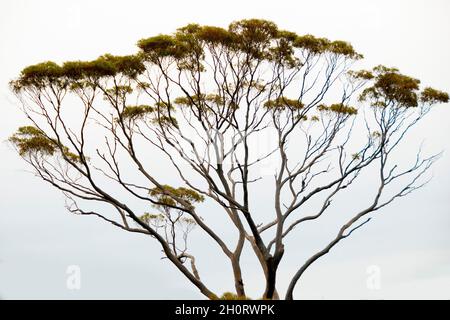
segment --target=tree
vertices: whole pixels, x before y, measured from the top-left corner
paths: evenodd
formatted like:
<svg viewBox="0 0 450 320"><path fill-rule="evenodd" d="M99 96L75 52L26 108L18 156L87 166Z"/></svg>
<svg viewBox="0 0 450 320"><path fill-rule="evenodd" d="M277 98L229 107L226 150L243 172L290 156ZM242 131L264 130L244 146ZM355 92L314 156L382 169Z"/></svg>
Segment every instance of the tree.
<svg viewBox="0 0 450 320"><path fill-rule="evenodd" d="M169 35L160 35L140 40L138 53L127 56L104 55L93 61L70 61L60 65L49 61L26 67L17 79L11 81L11 88L20 100L31 125L20 128L10 139L22 158L34 168L38 176L64 193L69 211L75 214L95 216L124 230L147 235L161 244L164 255L180 272L208 298L215 299L221 295L203 283L189 239L194 229L204 234L230 263L234 279L235 293L226 293L223 298L247 298L240 260L245 247L258 258L265 280L264 299L279 299L276 280L279 265L285 253L284 241L297 226L320 217L329 211L336 196L351 189L363 172L376 172L377 185L367 199L367 207L360 209L346 208L353 213L324 248L310 257L293 276L285 297L291 300L298 280L309 267L341 241L370 221L370 215L424 185L428 180L427 171L439 155L423 157L420 151L410 167L400 168L393 156L409 130L425 116L435 104L448 102L448 94L428 87L420 89L420 81L401 73L395 68L377 66L370 70L352 70L352 66L363 57L349 43L281 30L271 21L252 19L232 22L227 29L190 24ZM252 203L262 200L251 190L258 184L273 188L273 197L263 213L252 210ZM219 214L225 215L235 232L234 242L225 241L221 230L209 223ZM178 178L177 184L168 185L152 155L163 155ZM301 211L313 199L321 199L322 204L311 214ZM200 213L205 201L216 205L216 210ZM272 149L259 146L265 138L275 143ZM261 168L271 173L267 177Z"/></svg>

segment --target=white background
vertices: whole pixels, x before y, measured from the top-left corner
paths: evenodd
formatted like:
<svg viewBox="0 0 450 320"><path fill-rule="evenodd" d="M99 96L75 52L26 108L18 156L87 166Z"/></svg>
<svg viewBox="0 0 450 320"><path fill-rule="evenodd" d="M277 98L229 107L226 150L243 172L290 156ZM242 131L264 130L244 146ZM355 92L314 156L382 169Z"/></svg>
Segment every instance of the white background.
<svg viewBox="0 0 450 320"><path fill-rule="evenodd" d="M301 1L254 1L233 0L223 1L49 1L1 0L0 5L0 297L5 299L52 298L76 299L83 298L166 299L203 297L165 260L161 260L160 248L151 239L122 232L93 218L72 216L65 211L63 196L33 176L6 141L18 126L26 124L7 85L25 66L47 60L57 61L93 59L106 52L117 54L134 53L136 40L161 33L169 33L190 22L226 27L230 22L244 18L262 18L274 21L282 28L302 34L310 33L319 36L350 41L366 57L361 66L385 65L398 67L403 73L419 78L424 84L450 91L450 1L383 1ZM433 167L434 179L427 187L385 209L369 224L341 243L307 272L296 292L296 298L354 299L427 298L450 299L450 156L450 105L441 105L406 139L407 149L413 154L418 144L425 139L426 150L432 152L445 150L444 157ZM286 282L307 255L302 251L318 249L312 229L307 237L292 238L288 248L293 254L287 260L279 277L281 289L285 288ZM219 292L232 290L228 266L207 258L210 252L204 252L206 259L198 265L207 276L208 283ZM260 267L250 259L244 270L247 287L252 297L261 295ZM70 265L81 266L81 290L67 290L66 285L66 268ZM370 290L367 286L367 267L377 265L381 271L381 290ZM362 187L358 193L349 195L348 201L366 196ZM330 228L328 239L336 232Z"/></svg>

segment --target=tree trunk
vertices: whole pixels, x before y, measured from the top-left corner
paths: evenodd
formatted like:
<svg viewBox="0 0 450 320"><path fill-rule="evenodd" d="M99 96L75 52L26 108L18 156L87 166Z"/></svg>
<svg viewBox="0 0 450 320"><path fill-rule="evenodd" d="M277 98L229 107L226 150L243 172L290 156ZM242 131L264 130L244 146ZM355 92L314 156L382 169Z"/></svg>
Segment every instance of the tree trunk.
<svg viewBox="0 0 450 320"><path fill-rule="evenodd" d="M266 281L266 287L263 298L265 299L272 300L274 296L276 283L276 271L277 267L274 262L274 258L273 257L269 257L266 261L267 270Z"/></svg>
<svg viewBox="0 0 450 320"><path fill-rule="evenodd" d="M241 267L240 267L238 258L232 258L232 263L235 285L236 294L240 297L244 297L246 296L243 282L242 277Z"/></svg>

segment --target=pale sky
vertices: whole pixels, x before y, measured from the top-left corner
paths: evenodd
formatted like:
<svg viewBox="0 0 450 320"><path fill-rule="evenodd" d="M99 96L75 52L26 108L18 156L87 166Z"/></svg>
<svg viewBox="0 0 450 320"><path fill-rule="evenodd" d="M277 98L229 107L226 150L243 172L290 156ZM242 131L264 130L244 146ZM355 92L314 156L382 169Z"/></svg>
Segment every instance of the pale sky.
<svg viewBox="0 0 450 320"><path fill-rule="evenodd" d="M397 67L404 73L421 79L424 84L446 91L450 91L450 4L447 0L307 1L298 0L256 1L231 0L227 1L99 1L1 0L0 5L0 102L2 113L0 129L0 299L147 299L202 298L201 294L166 260L161 260L160 248L156 242L143 236L127 233L90 217L71 216L64 208L64 198L59 192L32 175L29 169L6 141L16 128L27 123L7 85L25 66L48 60L56 61L93 59L104 53L127 54L136 52L136 40L161 33L169 33L190 22L226 27L230 22L244 18L260 18L272 20L282 28L302 34L308 33L333 39L347 40L366 57L360 67L368 67L380 64ZM298 299L450 299L450 121L450 105L439 105L405 140L405 152L402 161L413 155L418 144L425 140L425 151L432 153L444 150L444 156L433 167L434 180L425 188L379 212L373 221L341 243L308 270L294 294ZM320 226L309 225L305 233L289 240L290 256L282 263L283 271L279 276L280 290L284 291L289 279L304 259L310 255L336 233L325 219ZM199 265L209 285L220 292L233 290L229 265L215 262L213 250L205 245ZM250 296L257 297L262 289L260 268L254 260L244 257L244 276ZM81 271L81 290L68 290L66 270L69 265L78 265ZM374 265L380 273L380 288L374 291L366 284ZM348 201L365 197L363 185L357 193L349 196ZM331 230L327 234L315 237L319 230ZM259 191L264 199L264 190Z"/></svg>

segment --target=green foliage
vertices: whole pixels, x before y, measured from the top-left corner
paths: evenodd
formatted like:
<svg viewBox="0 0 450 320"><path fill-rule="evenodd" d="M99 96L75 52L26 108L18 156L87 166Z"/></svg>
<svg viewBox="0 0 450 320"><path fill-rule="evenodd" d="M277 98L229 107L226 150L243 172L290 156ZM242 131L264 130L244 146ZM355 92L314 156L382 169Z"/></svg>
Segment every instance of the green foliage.
<svg viewBox="0 0 450 320"><path fill-rule="evenodd" d="M391 101L400 107L416 107L418 104L418 96L417 92L419 88L420 81L411 77L399 73L398 69L394 68L389 68L380 65L372 69L375 75L373 85L365 89L359 97L360 101L371 101L374 106L384 106Z"/></svg>
<svg viewBox="0 0 450 320"><path fill-rule="evenodd" d="M294 56L295 48L300 48L314 54L330 53L354 59L359 59L363 56L358 54L348 42L338 40L334 42L324 38L317 38L311 35L298 36L296 33L278 29L277 25L271 21L259 19L244 19L230 23L228 30L219 27L209 26L201 26L197 24L190 24L177 30L173 35L161 35L139 40L138 45L148 60L155 62L162 58L169 57L176 59L180 69L203 71L203 67L196 59L192 60L192 57L203 57L205 44L209 46L220 46L233 51L245 52L251 59L275 61L288 67L293 68L301 65L300 60Z"/></svg>
<svg viewBox="0 0 450 320"><path fill-rule="evenodd" d="M354 79L365 80L370 80L374 78L373 72L365 70L354 71L352 70L347 72L350 77Z"/></svg>
<svg viewBox="0 0 450 320"><path fill-rule="evenodd" d="M159 125L162 127L172 127L179 128L178 122L175 117L167 115L161 114L157 114L159 115L155 115L155 117L151 119L151 123Z"/></svg>
<svg viewBox="0 0 450 320"><path fill-rule="evenodd" d="M238 105L232 101L225 99L220 95L213 93L205 94L186 96L179 97L174 100L175 104L181 107L190 107L190 108L194 107L199 110L206 114L215 109L219 107L226 107L230 109L237 109Z"/></svg>
<svg viewBox="0 0 450 320"><path fill-rule="evenodd" d="M42 88L51 85L56 85L61 88L77 89L89 85L94 87L99 78L112 77L121 74L133 79L145 71L144 60L156 62L159 58L171 57L176 60L180 70L205 71L204 67L200 62L204 54L203 50L204 44L215 46L222 46L232 50L245 52L253 59L275 61L288 67L293 68L301 65L300 60L294 56L295 48L300 48L308 51L313 54L332 53L356 59L361 58L349 43L342 41L333 41L323 38L317 38L311 35L299 36L295 33L278 29L275 23L260 19L244 19L230 24L228 30L222 28L210 26L201 26L197 24L190 24L178 29L173 35L166 35L162 34L138 41L137 45L141 49L141 53L134 55L118 56L106 54L92 61L69 61L59 65L53 62L49 61L30 66L23 69L19 78L11 82L11 86L16 92L29 87Z"/></svg>
<svg viewBox="0 0 450 320"><path fill-rule="evenodd" d="M218 105L224 105L225 101L220 95L216 94L209 94L205 96L205 101L206 101L213 104Z"/></svg>
<svg viewBox="0 0 450 320"><path fill-rule="evenodd" d="M220 95L216 94L199 94L201 95L196 95L179 97L174 100L174 103L181 106L192 106L194 105L200 107L204 104L206 103L218 105L223 105L225 102L223 98Z"/></svg>
<svg viewBox="0 0 450 320"><path fill-rule="evenodd" d="M271 109L282 110L287 108L293 110L298 110L304 107L303 103L295 99L290 99L283 97L279 97L273 100L269 100L264 103L264 106L269 109Z"/></svg>
<svg viewBox="0 0 450 320"><path fill-rule="evenodd" d="M73 61L65 62L62 67L63 71L63 75L72 80L89 79L96 79L104 77L111 77L118 74L122 74L128 77L133 78L145 71L145 67L140 56L135 55L117 56L109 54L105 54L92 61Z"/></svg>
<svg viewBox="0 0 450 320"><path fill-rule="evenodd" d="M382 135L379 131L375 131L372 133L372 137L376 139L380 138Z"/></svg>
<svg viewBox="0 0 450 320"><path fill-rule="evenodd" d="M203 102L202 96L199 97L198 95L193 95L189 97L181 97L175 98L174 103L179 105L182 106L191 106L201 103L199 102Z"/></svg>
<svg viewBox="0 0 450 320"><path fill-rule="evenodd" d="M131 86L127 85L116 85L113 87L105 90L105 100L107 96L112 97L116 96L116 95L121 98L125 98L127 94L131 94L133 92L133 88Z"/></svg>
<svg viewBox="0 0 450 320"><path fill-rule="evenodd" d="M10 82L11 87L15 92L19 92L23 88L32 86L38 88L42 88L52 84L57 84L63 74L63 71L61 67L55 63L51 61L47 61L33 65L27 67L22 70L18 79Z"/></svg>
<svg viewBox="0 0 450 320"><path fill-rule="evenodd" d="M348 57L354 59L361 59L363 56L355 51L351 44L347 42L339 40L331 41L325 38L318 38L312 35L307 34L309 35L299 36L294 40L294 46L302 49L306 50L312 54L316 55L321 54L328 52L339 55Z"/></svg>
<svg viewBox="0 0 450 320"><path fill-rule="evenodd" d="M443 103L447 103L449 101L449 97L448 93L441 91L428 87L426 87L421 93L420 98L421 102L429 104L439 103L439 102Z"/></svg>
<svg viewBox="0 0 450 320"><path fill-rule="evenodd" d="M200 61L203 56L203 49L198 34L202 28L196 24L190 24L177 30L177 32L172 35L160 35L144 39L138 41L138 47L143 51L145 59L157 63L159 59L167 57L173 58L177 60L177 64L180 70L204 71L204 68Z"/></svg>
<svg viewBox="0 0 450 320"><path fill-rule="evenodd" d="M192 55L198 58L203 57L203 49L199 39L198 34L202 27L197 24L189 24L185 26L177 29L177 31L174 35L175 40L178 42L185 51L186 56Z"/></svg>
<svg viewBox="0 0 450 320"><path fill-rule="evenodd" d="M165 185L160 188L156 187L149 190L150 196L155 197L157 201L162 203L162 205L173 206L180 204L173 198L179 198L186 202L191 206L195 203L203 202L205 200L203 196L195 191L194 190L182 187L177 188L167 185Z"/></svg>
<svg viewBox="0 0 450 320"><path fill-rule="evenodd" d="M97 59L97 63L103 63L106 65L111 65L115 73L116 74L120 74L119 73L131 78L134 78L145 71L145 67L142 60L142 57L138 55L133 55L117 56L109 54L105 54Z"/></svg>
<svg viewBox="0 0 450 320"><path fill-rule="evenodd" d="M63 67L64 75L68 78L72 80L78 80L87 79L91 78L96 79L103 77L115 76L115 70L113 66L105 61L101 60L95 60L93 61L69 61L64 63L62 69Z"/></svg>
<svg viewBox="0 0 450 320"><path fill-rule="evenodd" d="M79 162L80 164L81 160L80 156L70 151L68 147L66 146L61 145L59 150L61 153L62 154L71 161L75 163ZM87 156L86 159L89 159Z"/></svg>
<svg viewBox="0 0 450 320"><path fill-rule="evenodd" d="M242 20L233 22L229 26L229 31L236 36L234 36L236 47L250 54L255 58L262 58L262 49L266 48L270 43L270 41L276 37L278 33L278 27L273 22L260 19L244 19Z"/></svg>
<svg viewBox="0 0 450 320"><path fill-rule="evenodd" d="M324 104L317 106L317 109L320 111L330 112L339 114L350 115L356 115L357 113L357 109L353 107L344 105L345 104L339 103L337 104L332 104L328 106Z"/></svg>
<svg viewBox="0 0 450 320"><path fill-rule="evenodd" d="M81 88L87 84L92 85L99 79L105 77L111 77L122 74L130 78L134 78L146 69L140 57L135 55L117 56L106 54L92 61L70 61L66 62L61 66L53 62L49 61L26 67L22 70L18 79L11 81L10 85L15 92L31 87L40 89L52 85L57 86L57 88L64 89L70 85L71 89Z"/></svg>
<svg viewBox="0 0 450 320"><path fill-rule="evenodd" d="M298 36L294 41L294 47L304 49L308 51L313 54L320 54L325 52L327 47L329 44L329 40L324 38L316 38L315 36L307 34L307 35L302 36Z"/></svg>
<svg viewBox="0 0 450 320"><path fill-rule="evenodd" d="M172 57L179 58L183 57L185 53L184 49L183 44L176 40L173 36L160 34L160 35L144 39L139 40L137 44L140 49L149 56L151 60L161 57Z"/></svg>
<svg viewBox="0 0 450 320"><path fill-rule="evenodd" d="M246 40L250 42L256 42L261 43L269 41L278 35L278 28L275 23L267 20L259 19L243 19L243 20L232 22L229 26L229 31L240 36L242 40Z"/></svg>
<svg viewBox="0 0 450 320"><path fill-rule="evenodd" d="M344 41L338 40L337 40L328 44L327 49L329 52L346 57L357 60L358 59L362 59L363 55L356 52L350 43Z"/></svg>
<svg viewBox="0 0 450 320"><path fill-rule="evenodd" d="M140 40L137 45L144 53L149 60L154 62L161 58L170 57L178 60L180 68L192 69L197 66L188 58L193 55L197 57L203 56L203 45L216 46L221 46L233 51L239 51L247 53L251 59L276 61L288 67L293 68L300 65L300 61L294 56L295 48L300 48L308 51L313 54L330 53L355 59L359 59L363 56L358 54L348 42L338 40L334 42L324 38L317 38L311 35L299 36L293 32L278 29L277 25L271 21L260 19L244 19L230 23L228 30L223 28L211 26L201 26L197 24L191 24L178 29L173 35L160 35Z"/></svg>
<svg viewBox="0 0 450 320"><path fill-rule="evenodd" d="M145 213L139 217L140 220L146 224L154 223L157 224L163 224L168 222L168 216L165 215L160 213L156 214ZM193 227L197 225L196 221L193 218L182 216L178 218L176 222L185 226L189 227Z"/></svg>
<svg viewBox="0 0 450 320"><path fill-rule="evenodd" d="M39 129L35 127L31 126L25 126L19 128L15 134L9 138L9 141L13 143L18 149L20 155L23 156L34 153L39 153L45 155L54 155L57 146L54 141L50 139Z"/></svg>
<svg viewBox="0 0 450 320"><path fill-rule="evenodd" d="M234 39L233 34L223 28L211 26L204 26L197 30L197 35L198 39L207 43L217 45L229 46L233 43Z"/></svg>
<svg viewBox="0 0 450 320"><path fill-rule="evenodd" d="M51 61L45 62L30 66L27 67L22 70L21 75L26 79L32 80L37 79L35 80L42 79L55 79L61 76L62 70L60 66L55 63Z"/></svg>
<svg viewBox="0 0 450 320"><path fill-rule="evenodd" d="M285 30L278 30L277 33L276 38L278 39L282 39L289 42L295 42L298 37L298 35L294 32L289 31Z"/></svg>
<svg viewBox="0 0 450 320"><path fill-rule="evenodd" d="M25 126L23 127L19 127L16 133L9 138L9 141L15 145L18 149L20 155L23 156L37 154L47 156L53 156L57 152L59 152L70 160L74 162L80 162L80 157L74 153L70 152L69 148L60 144L54 139L49 138L44 132L37 128L32 126Z"/></svg>
<svg viewBox="0 0 450 320"><path fill-rule="evenodd" d="M146 213L139 217L139 218L141 221L147 224L148 224L152 221L163 221L165 220L165 216L161 214L154 214Z"/></svg>
<svg viewBox="0 0 450 320"><path fill-rule="evenodd" d="M121 113L121 118L124 120L144 120L148 121L153 124L158 125L165 128L172 127L179 128L178 122L174 116L168 112L172 107L163 102L157 102L154 107L147 105L130 105L125 107ZM120 121L117 118L116 121Z"/></svg>
<svg viewBox="0 0 450 320"><path fill-rule="evenodd" d="M202 28L199 24L193 23L191 23L183 27L181 27L177 29L177 33L182 34L184 34L188 35L188 34L192 35L196 35Z"/></svg>
<svg viewBox="0 0 450 320"><path fill-rule="evenodd" d="M154 112L155 110L154 108L148 105L138 105L134 106L126 106L122 112L121 115L124 119L134 119L141 118L150 113Z"/></svg>
<svg viewBox="0 0 450 320"><path fill-rule="evenodd" d="M276 45L268 49L270 50L269 60L275 61L282 65L283 65L289 68L292 68L301 66L301 63L299 59L295 57L295 52L293 44L298 37L295 33L287 31L278 31L276 38Z"/></svg>
<svg viewBox="0 0 450 320"><path fill-rule="evenodd" d="M450 99L448 93L434 89L430 87L426 87L423 91L419 93L419 88L420 80L401 74L398 69L385 67L381 65L373 68L374 78L374 84L370 87L365 89L360 96L360 101L370 101L373 106L385 107L390 102L394 102L399 107L416 107L419 102L426 104L445 103Z"/></svg>

